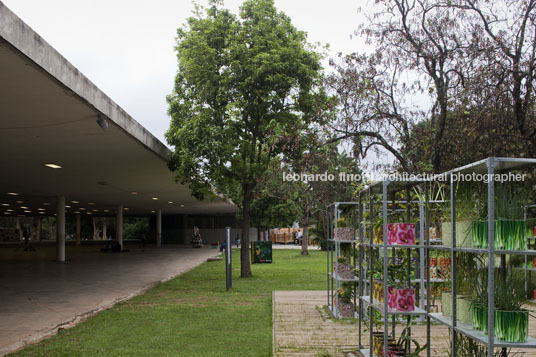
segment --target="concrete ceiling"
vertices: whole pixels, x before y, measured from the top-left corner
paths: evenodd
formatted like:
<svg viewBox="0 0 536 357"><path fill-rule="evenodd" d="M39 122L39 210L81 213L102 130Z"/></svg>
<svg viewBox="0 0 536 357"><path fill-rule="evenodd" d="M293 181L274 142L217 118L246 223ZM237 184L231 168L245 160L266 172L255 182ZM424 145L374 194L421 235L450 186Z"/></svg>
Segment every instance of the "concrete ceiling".
<svg viewBox="0 0 536 357"><path fill-rule="evenodd" d="M145 215L162 208L163 214L227 214L236 212L236 207L222 199L201 202L192 197L188 188L174 182L173 175L165 165L169 150L150 133L126 113L0 2L0 215L37 214L39 208L49 214L54 213L56 196L65 194L69 212L92 212L96 214L113 214L118 204L124 205L126 214ZM102 130L96 122L100 115L108 121L108 129ZM45 167L46 162L61 165L61 170ZM18 196L8 195L17 192Z"/></svg>

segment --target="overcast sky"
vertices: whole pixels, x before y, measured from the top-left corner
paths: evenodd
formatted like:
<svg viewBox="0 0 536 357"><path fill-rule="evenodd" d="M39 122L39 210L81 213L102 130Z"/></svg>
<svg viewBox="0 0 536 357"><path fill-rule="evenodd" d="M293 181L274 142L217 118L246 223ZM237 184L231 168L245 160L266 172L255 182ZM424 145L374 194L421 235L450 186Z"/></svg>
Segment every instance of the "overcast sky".
<svg viewBox="0 0 536 357"><path fill-rule="evenodd" d="M0 0L39 34L118 104L165 144L164 133L168 127L166 95L171 92L177 67L174 46L176 30L191 15L192 5L191 0L155 0L151 1L129 0ZM276 6L287 14L298 29L307 32L309 41L330 44L330 55L334 57L338 52L351 53L363 46L363 42L350 36L356 28L361 17L357 12L360 0L275 0ZM225 5L236 13L242 0L226 0ZM206 4L206 0L201 0L200 4Z"/></svg>

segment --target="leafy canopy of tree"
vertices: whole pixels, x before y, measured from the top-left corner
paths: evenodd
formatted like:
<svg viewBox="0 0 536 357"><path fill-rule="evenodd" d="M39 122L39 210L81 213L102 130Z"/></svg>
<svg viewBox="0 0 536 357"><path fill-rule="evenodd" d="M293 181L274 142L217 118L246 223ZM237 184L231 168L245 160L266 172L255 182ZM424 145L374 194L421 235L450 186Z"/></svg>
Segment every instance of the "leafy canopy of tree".
<svg viewBox="0 0 536 357"><path fill-rule="evenodd" d="M178 32L177 47L178 69L174 91L168 98L171 123L165 137L174 148L169 167L176 172L177 180L190 187L197 198L205 198L214 188L222 192L239 192L243 219L242 232L241 277L251 276L248 251L251 203L257 182L265 173L271 160L292 150L293 139L313 122L319 121L324 94L317 86L321 78L320 56L306 40L306 35L293 26L288 16L278 11L271 0L250 0L243 3L238 17L222 7L219 1L211 1L208 8L197 7L196 12Z"/></svg>

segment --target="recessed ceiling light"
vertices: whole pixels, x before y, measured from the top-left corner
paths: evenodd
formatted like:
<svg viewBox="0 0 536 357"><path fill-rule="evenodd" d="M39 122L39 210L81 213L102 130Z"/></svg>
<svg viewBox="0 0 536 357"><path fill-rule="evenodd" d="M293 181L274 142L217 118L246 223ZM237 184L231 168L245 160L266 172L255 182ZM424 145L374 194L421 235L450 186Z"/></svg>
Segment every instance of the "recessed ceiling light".
<svg viewBox="0 0 536 357"><path fill-rule="evenodd" d="M65 208L71 208L71 206L70 205L66 205Z"/></svg>
<svg viewBox="0 0 536 357"><path fill-rule="evenodd" d="M19 200L15 202L21 204L23 203L23 201Z"/></svg>
<svg viewBox="0 0 536 357"><path fill-rule="evenodd" d="M80 211L75 211L76 214L80 214Z"/></svg>
<svg viewBox="0 0 536 357"><path fill-rule="evenodd" d="M94 209L91 211L95 212L98 212L98 209Z"/></svg>
<svg viewBox="0 0 536 357"><path fill-rule="evenodd" d="M129 210L129 208L127 207L125 207L124 210Z"/></svg>
<svg viewBox="0 0 536 357"><path fill-rule="evenodd" d="M95 203L93 202L89 202L88 205L95 205Z"/></svg>
<svg viewBox="0 0 536 357"><path fill-rule="evenodd" d="M184 204L181 204L180 207L185 207Z"/></svg>
<svg viewBox="0 0 536 357"><path fill-rule="evenodd" d="M19 194L20 193L12 192L7 192L8 195L14 196L18 196Z"/></svg>
<svg viewBox="0 0 536 357"><path fill-rule="evenodd" d="M82 207L78 208L83 211L84 210L86 210L86 208Z"/></svg>
<svg viewBox="0 0 536 357"><path fill-rule="evenodd" d="M28 207L24 206L19 207L22 209L28 209Z"/></svg>
<svg viewBox="0 0 536 357"><path fill-rule="evenodd" d="M80 203L78 202L80 201L72 200L71 203L76 204Z"/></svg>
<svg viewBox="0 0 536 357"><path fill-rule="evenodd" d="M172 201L168 201L168 204L172 204L174 202Z"/></svg>
<svg viewBox="0 0 536 357"><path fill-rule="evenodd" d="M42 208L37 208L37 210L40 210L44 211L46 209Z"/></svg>
<svg viewBox="0 0 536 357"><path fill-rule="evenodd" d="M156 197L152 197L152 200L158 200L158 198Z"/></svg>
<svg viewBox="0 0 536 357"><path fill-rule="evenodd" d="M109 210L107 209L105 209L104 212L109 212Z"/></svg>
<svg viewBox="0 0 536 357"><path fill-rule="evenodd" d="M155 213L157 211L152 210L151 213Z"/></svg>
<svg viewBox="0 0 536 357"><path fill-rule="evenodd" d="M15 210L12 209L8 209L5 211L9 212L13 212Z"/></svg>
<svg viewBox="0 0 536 357"><path fill-rule="evenodd" d="M37 213L41 214L45 214L45 212L43 211L41 211Z"/></svg>
<svg viewBox="0 0 536 357"><path fill-rule="evenodd" d="M132 191L131 193L132 195L136 195L139 193L135 191Z"/></svg>
<svg viewBox="0 0 536 357"><path fill-rule="evenodd" d="M43 205L48 206L51 204L47 202L46 202L44 203L43 204Z"/></svg>
<svg viewBox="0 0 536 357"><path fill-rule="evenodd" d="M25 213L31 213L31 211L29 210L24 210Z"/></svg>
<svg viewBox="0 0 536 357"><path fill-rule="evenodd" d="M90 211L86 212L88 215L92 215L92 212L88 212Z"/></svg>
<svg viewBox="0 0 536 357"><path fill-rule="evenodd" d="M7 203L2 203L1 205L7 207L11 205Z"/></svg>
<svg viewBox="0 0 536 357"><path fill-rule="evenodd" d="M9 212L4 212L5 215L11 215L11 213Z"/></svg>
<svg viewBox="0 0 536 357"><path fill-rule="evenodd" d="M59 169L63 167L57 164L51 163L46 163L42 165L44 165L44 166L54 169Z"/></svg>

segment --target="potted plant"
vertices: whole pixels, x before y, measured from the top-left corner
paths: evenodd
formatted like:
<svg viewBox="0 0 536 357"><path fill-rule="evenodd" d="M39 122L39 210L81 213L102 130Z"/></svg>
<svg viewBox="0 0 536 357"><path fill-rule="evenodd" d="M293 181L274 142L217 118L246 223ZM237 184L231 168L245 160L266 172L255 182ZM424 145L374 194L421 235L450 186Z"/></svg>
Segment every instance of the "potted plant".
<svg viewBox="0 0 536 357"><path fill-rule="evenodd" d="M354 279L355 277L355 273L353 265L347 264L348 261L346 257L341 255L337 259L337 260L334 265L334 269L339 278L346 279Z"/></svg>
<svg viewBox="0 0 536 357"><path fill-rule="evenodd" d="M348 283L343 282L340 287L337 291L337 312L339 317L354 317L356 309L354 303L352 302L353 294L353 287Z"/></svg>
<svg viewBox="0 0 536 357"><path fill-rule="evenodd" d="M487 335L488 329L488 291L487 268L477 270L479 271L474 275L473 280L473 284L475 288L474 292L474 302L472 307L473 311L472 316L472 326L474 329L482 331Z"/></svg>
<svg viewBox="0 0 536 357"><path fill-rule="evenodd" d="M503 184L495 191L494 217L494 245L495 249L511 250L526 250L527 246L526 223L523 218L527 199L527 194L524 190L512 188L514 186L507 184ZM481 210L480 219L476 220L472 223L472 242L475 247L480 248L487 248L489 243L488 234L487 206L483 205Z"/></svg>
<svg viewBox="0 0 536 357"><path fill-rule="evenodd" d="M476 203L480 201L475 200L476 191L469 185L465 185L462 187L458 186L456 189L456 195L457 199L456 204L456 247L472 247L472 221L477 214L478 210ZM444 245L449 247L452 243L452 234L450 216L450 204L443 206L443 215L444 219L441 225L442 239Z"/></svg>
<svg viewBox="0 0 536 357"><path fill-rule="evenodd" d="M508 280L498 279L494 295L495 303L495 309L494 316L495 320L494 329L494 335L497 339L508 342L526 342L528 338L528 326L529 312L521 307L525 303L524 280L517 278Z"/></svg>
<svg viewBox="0 0 536 357"><path fill-rule="evenodd" d="M473 316L473 306L474 304L473 299L476 293L475 290L474 277L478 272L477 266L483 266L485 262L477 255L473 253L463 253L457 255L456 263L458 268L457 272L456 281L457 288L456 305L457 319L464 324L472 324Z"/></svg>
<svg viewBox="0 0 536 357"><path fill-rule="evenodd" d="M448 317L452 316L452 303L451 305L452 299L452 294L450 290L446 289L442 291L441 298L441 302L442 312L443 316Z"/></svg>

